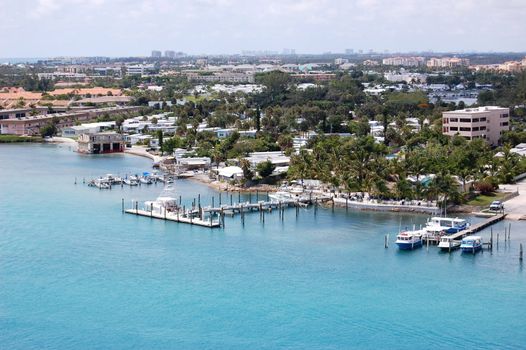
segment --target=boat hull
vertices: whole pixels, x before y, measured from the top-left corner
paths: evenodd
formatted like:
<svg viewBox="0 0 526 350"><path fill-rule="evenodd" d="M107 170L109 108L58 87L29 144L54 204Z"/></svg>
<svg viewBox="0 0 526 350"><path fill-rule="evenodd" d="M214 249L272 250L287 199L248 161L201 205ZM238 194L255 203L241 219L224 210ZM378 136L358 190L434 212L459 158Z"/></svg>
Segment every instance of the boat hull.
<svg viewBox="0 0 526 350"><path fill-rule="evenodd" d="M410 242L397 242L398 248L401 250L412 250L417 248L422 247L422 240L418 240L420 241Z"/></svg>
<svg viewBox="0 0 526 350"><path fill-rule="evenodd" d="M475 253L481 250L482 248L482 246L475 246L473 247L461 247L462 253Z"/></svg>

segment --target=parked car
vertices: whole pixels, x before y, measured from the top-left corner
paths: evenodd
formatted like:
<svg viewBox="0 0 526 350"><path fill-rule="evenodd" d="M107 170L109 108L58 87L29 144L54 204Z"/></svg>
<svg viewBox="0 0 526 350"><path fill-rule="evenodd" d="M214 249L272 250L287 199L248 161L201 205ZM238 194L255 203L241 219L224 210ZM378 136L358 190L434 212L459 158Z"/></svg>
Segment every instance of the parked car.
<svg viewBox="0 0 526 350"><path fill-rule="evenodd" d="M504 209L504 206L502 202L500 201L494 201L490 204L489 209L492 211L500 211Z"/></svg>

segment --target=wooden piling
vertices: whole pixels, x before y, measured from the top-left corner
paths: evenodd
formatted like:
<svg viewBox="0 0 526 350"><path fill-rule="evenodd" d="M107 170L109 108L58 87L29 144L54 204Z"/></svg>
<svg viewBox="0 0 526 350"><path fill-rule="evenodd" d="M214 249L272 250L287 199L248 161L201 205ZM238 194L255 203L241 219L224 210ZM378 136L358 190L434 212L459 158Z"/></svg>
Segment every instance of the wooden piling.
<svg viewBox="0 0 526 350"><path fill-rule="evenodd" d="M233 205L233 197L231 193L230 196L230 205Z"/></svg>
<svg viewBox="0 0 526 350"><path fill-rule="evenodd" d="M388 247L388 240L387 233L384 237L384 248L387 249Z"/></svg>
<svg viewBox="0 0 526 350"><path fill-rule="evenodd" d="M122 209L122 213L126 212L125 211L124 204L124 199L123 197L121 203Z"/></svg>
<svg viewBox="0 0 526 350"><path fill-rule="evenodd" d="M520 262L524 261L523 260L523 245L521 242L520 246L520 250L519 257Z"/></svg>
<svg viewBox="0 0 526 350"><path fill-rule="evenodd" d="M150 206L150 217L153 218L153 203L151 203Z"/></svg>
<svg viewBox="0 0 526 350"><path fill-rule="evenodd" d="M135 206L137 216L138 214L138 201L135 201Z"/></svg>
<svg viewBox="0 0 526 350"><path fill-rule="evenodd" d="M260 201L259 200L259 190L256 190L256 202Z"/></svg>

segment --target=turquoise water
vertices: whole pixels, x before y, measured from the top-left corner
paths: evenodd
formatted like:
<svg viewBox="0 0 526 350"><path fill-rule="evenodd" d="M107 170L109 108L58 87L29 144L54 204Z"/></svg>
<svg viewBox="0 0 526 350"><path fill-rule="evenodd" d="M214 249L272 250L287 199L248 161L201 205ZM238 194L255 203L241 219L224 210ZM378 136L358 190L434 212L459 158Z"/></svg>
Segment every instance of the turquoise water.
<svg viewBox="0 0 526 350"><path fill-rule="evenodd" d="M78 155L65 146L43 145L2 145L0 154L0 349L372 349L389 348L435 349L454 348L485 349L518 349L526 347L526 291L525 275L518 258L518 243L526 244L525 223L512 222L511 243L500 242L498 249L476 255L442 254L434 248L402 253L392 245L386 250L383 246L384 233L397 231L401 219L404 226L425 222L425 216L320 210L302 209L297 219L294 209L285 211L285 220L280 220L277 212L267 215L263 226L257 213L247 215L244 229L239 218L227 218L225 229L209 229L121 214L121 198L143 200L155 198L163 187L120 188L104 191L73 183L75 179L106 174L138 173L149 169L150 161L139 157L116 155L94 157ZM204 201L216 192L194 182L180 181L175 185L187 203L200 193ZM502 232L509 221L494 225L494 232Z"/></svg>

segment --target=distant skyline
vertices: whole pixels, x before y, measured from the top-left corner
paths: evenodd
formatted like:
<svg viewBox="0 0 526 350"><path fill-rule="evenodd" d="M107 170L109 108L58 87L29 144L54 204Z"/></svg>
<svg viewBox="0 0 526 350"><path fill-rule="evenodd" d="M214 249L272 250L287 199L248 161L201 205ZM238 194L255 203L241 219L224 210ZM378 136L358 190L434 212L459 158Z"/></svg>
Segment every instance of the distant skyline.
<svg viewBox="0 0 526 350"><path fill-rule="evenodd" d="M347 49L399 52L421 51L452 52L469 51L496 52L526 52L526 0L401 0L395 1L365 0L147 0L0 0L3 16L0 26L0 57L108 56L150 56L152 50L171 50L194 54L235 54L247 50L267 50L281 52L285 49L295 49L296 53L343 52Z"/></svg>

